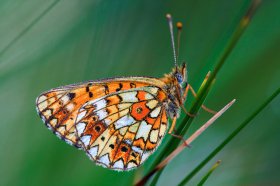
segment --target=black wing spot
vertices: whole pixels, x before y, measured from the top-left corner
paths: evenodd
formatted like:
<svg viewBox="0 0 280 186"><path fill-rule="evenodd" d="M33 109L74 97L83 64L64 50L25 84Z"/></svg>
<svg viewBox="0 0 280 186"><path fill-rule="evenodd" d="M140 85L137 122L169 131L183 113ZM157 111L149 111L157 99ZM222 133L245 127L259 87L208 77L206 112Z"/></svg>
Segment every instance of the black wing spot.
<svg viewBox="0 0 280 186"><path fill-rule="evenodd" d="M89 92L89 86L86 86L86 92Z"/></svg>
<svg viewBox="0 0 280 186"><path fill-rule="evenodd" d="M129 161L137 165L137 162L135 160L131 160Z"/></svg>
<svg viewBox="0 0 280 186"><path fill-rule="evenodd" d="M108 85L105 84L103 85L105 90L105 94L109 94L109 89Z"/></svg>
<svg viewBox="0 0 280 186"><path fill-rule="evenodd" d="M119 88L116 89L117 92L121 90L123 88L123 84L121 83L119 83Z"/></svg>
<svg viewBox="0 0 280 186"><path fill-rule="evenodd" d="M101 128L100 126L95 126L95 130L98 132L100 132Z"/></svg>
<svg viewBox="0 0 280 186"><path fill-rule="evenodd" d="M112 144L111 144L108 146L112 149L114 149L114 145Z"/></svg>
<svg viewBox="0 0 280 186"><path fill-rule="evenodd" d="M98 120L98 116L94 115L92 118L93 121L97 121Z"/></svg>
<svg viewBox="0 0 280 186"><path fill-rule="evenodd" d="M106 113L109 114L111 113L111 110L107 108L105 108Z"/></svg>
<svg viewBox="0 0 280 186"><path fill-rule="evenodd" d="M133 151L131 154L135 159L137 157L135 153Z"/></svg>
<svg viewBox="0 0 280 186"><path fill-rule="evenodd" d="M103 137L102 135L101 140L104 141L105 139L104 135Z"/></svg>
<svg viewBox="0 0 280 186"><path fill-rule="evenodd" d="M71 100L77 95L74 93L68 93L67 95L69 99L70 100Z"/></svg>
<svg viewBox="0 0 280 186"><path fill-rule="evenodd" d="M93 93L91 92L87 93L89 94L89 97L93 97Z"/></svg>
<svg viewBox="0 0 280 186"><path fill-rule="evenodd" d="M109 99L105 98L106 104L109 105L110 105L111 101Z"/></svg>
<svg viewBox="0 0 280 186"><path fill-rule="evenodd" d="M50 120L55 119L54 115L51 115L48 119L48 121L52 121Z"/></svg>
<svg viewBox="0 0 280 186"><path fill-rule="evenodd" d="M121 149L122 152L127 152L128 148L124 146L122 146Z"/></svg>

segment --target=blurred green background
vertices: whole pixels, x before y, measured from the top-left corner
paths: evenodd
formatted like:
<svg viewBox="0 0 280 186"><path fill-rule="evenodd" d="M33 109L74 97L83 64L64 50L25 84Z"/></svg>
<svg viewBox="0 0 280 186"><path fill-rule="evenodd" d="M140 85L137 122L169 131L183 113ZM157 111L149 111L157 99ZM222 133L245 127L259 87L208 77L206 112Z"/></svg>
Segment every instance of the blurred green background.
<svg viewBox="0 0 280 186"><path fill-rule="evenodd" d="M240 0L233 1L223 0L214 0L210 2L190 0L172 1L133 1L63 0L59 1L31 0L0 0L0 149L0 185L129 185L135 180L141 178L155 157L157 152L152 155L144 165L136 171L120 172L111 171L95 165L84 153L68 145L53 135L44 125L37 115L35 108L35 98L42 92L58 86L102 78L133 75L159 77L171 70L173 61L169 32L165 17L165 13L172 13L175 21L182 21L184 25L180 53L180 61L186 60L188 64L188 81L197 90L206 73L213 68L230 35L248 6L248 1ZM216 82L206 100L207 106L217 110L234 98L238 99L234 106L210 128L193 143L191 149L187 149L172 161L164 171L157 185L176 185L230 133L275 91L280 85L280 0L264 0L245 32L218 75ZM196 185L218 158L223 162L205 184L208 185L280 185L280 134L280 98L279 96L266 108L199 173L192 180L190 185ZM195 120L192 131L209 119L210 114L201 111Z"/></svg>

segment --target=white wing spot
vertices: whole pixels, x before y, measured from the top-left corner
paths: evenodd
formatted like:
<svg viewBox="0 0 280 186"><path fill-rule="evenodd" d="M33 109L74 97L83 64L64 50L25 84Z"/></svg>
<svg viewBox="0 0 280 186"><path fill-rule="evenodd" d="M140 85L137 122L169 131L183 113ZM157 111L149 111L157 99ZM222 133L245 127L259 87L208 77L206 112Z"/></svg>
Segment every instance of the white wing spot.
<svg viewBox="0 0 280 186"><path fill-rule="evenodd" d="M41 111L47 108L48 104L47 105L47 101L45 101L40 103L39 102L38 107L39 111Z"/></svg>
<svg viewBox="0 0 280 186"><path fill-rule="evenodd" d="M127 130L127 127L124 127L120 129L119 132L122 136L124 136Z"/></svg>
<svg viewBox="0 0 280 186"><path fill-rule="evenodd" d="M129 162L127 166L127 169L132 169L138 166L134 163L133 162Z"/></svg>
<svg viewBox="0 0 280 186"><path fill-rule="evenodd" d="M45 117L48 118L51 116L51 109L50 111L49 109L45 111L44 114Z"/></svg>
<svg viewBox="0 0 280 186"><path fill-rule="evenodd" d="M107 103L106 104L106 100L102 99L100 100L99 101L95 103L96 107L96 109L94 110L98 110L106 107Z"/></svg>
<svg viewBox="0 0 280 186"><path fill-rule="evenodd" d="M126 126L129 126L135 123L135 121L130 115L126 115L124 116L115 122L115 124L114 124L116 129L118 130L119 129Z"/></svg>
<svg viewBox="0 0 280 186"><path fill-rule="evenodd" d="M37 103L40 103L46 100L47 98L48 97L43 95L39 97L38 96Z"/></svg>
<svg viewBox="0 0 280 186"><path fill-rule="evenodd" d="M129 139L125 139L124 142L125 143L129 145L130 147L132 145L132 141Z"/></svg>
<svg viewBox="0 0 280 186"><path fill-rule="evenodd" d="M151 94L147 93L145 95L145 99L150 100L148 99L153 99L154 98Z"/></svg>
<svg viewBox="0 0 280 186"><path fill-rule="evenodd" d="M152 94L156 96L157 94L158 88L154 87L146 87L148 88L144 90L146 90Z"/></svg>
<svg viewBox="0 0 280 186"><path fill-rule="evenodd" d="M128 108L133 104L131 103L121 103L117 105L118 109L121 110Z"/></svg>
<svg viewBox="0 0 280 186"><path fill-rule="evenodd" d="M124 169L124 164L122 160L121 159L117 161L116 161L113 166L113 168L120 169Z"/></svg>
<svg viewBox="0 0 280 186"><path fill-rule="evenodd" d="M161 123L159 135L161 137L165 134L167 126L168 125L162 124Z"/></svg>
<svg viewBox="0 0 280 186"><path fill-rule="evenodd" d="M103 155L105 156L100 157L98 161L108 166L109 166L110 162L108 154Z"/></svg>
<svg viewBox="0 0 280 186"><path fill-rule="evenodd" d="M76 122L82 121L80 120L86 115L86 111L82 111L84 112L80 112L77 117Z"/></svg>
<svg viewBox="0 0 280 186"><path fill-rule="evenodd" d="M85 135L87 136L83 136L81 139L81 141L85 144L83 145L88 146L90 142L91 136L89 135Z"/></svg>
<svg viewBox="0 0 280 186"><path fill-rule="evenodd" d="M127 92L123 93L119 94L119 95L122 99L122 102L137 102L138 100L136 96L137 92Z"/></svg>
<svg viewBox="0 0 280 186"><path fill-rule="evenodd" d="M158 101L154 99L149 101L148 101L146 105L151 109L153 109L157 106L158 102Z"/></svg>
<svg viewBox="0 0 280 186"><path fill-rule="evenodd" d="M138 122L129 127L129 131L134 133L138 131L137 130L139 126L140 123Z"/></svg>
<svg viewBox="0 0 280 186"><path fill-rule="evenodd" d="M140 154L142 154L143 150L140 148L136 146L132 146L132 150Z"/></svg>
<svg viewBox="0 0 280 186"><path fill-rule="evenodd" d="M98 115L99 120L101 120L108 116L108 114L105 109L102 109L96 112L97 117Z"/></svg>
<svg viewBox="0 0 280 186"><path fill-rule="evenodd" d="M145 121L142 121L140 125L137 133L135 138L138 139L142 137L144 138L144 141L146 141L148 137L149 133L149 132L151 129L152 125L147 124Z"/></svg>
<svg viewBox="0 0 280 186"><path fill-rule="evenodd" d="M79 136L81 136L82 132L83 133L86 126L86 124L81 122L79 123L78 123L76 127L78 135Z"/></svg>
<svg viewBox="0 0 280 186"><path fill-rule="evenodd" d="M110 118L106 118L105 120L104 118L104 124L108 127L111 123L112 122Z"/></svg>
<svg viewBox="0 0 280 186"><path fill-rule="evenodd" d="M50 121L49 123L53 126L56 125L58 120L55 118L51 120Z"/></svg>
<svg viewBox="0 0 280 186"><path fill-rule="evenodd" d="M75 105L72 103L71 103L67 105L66 108L70 113L74 108Z"/></svg>
<svg viewBox="0 0 280 186"><path fill-rule="evenodd" d="M65 96L61 97L61 101L62 101L64 105L69 101L69 97L67 95L63 95Z"/></svg>
<svg viewBox="0 0 280 186"><path fill-rule="evenodd" d="M98 150L98 146L95 146L93 147L88 151L89 153L92 157L93 158L95 158L97 155Z"/></svg>
<svg viewBox="0 0 280 186"><path fill-rule="evenodd" d="M160 112L161 108L162 107L158 107L154 109L150 114L150 116L154 118L158 116Z"/></svg>
<svg viewBox="0 0 280 186"><path fill-rule="evenodd" d="M157 142L159 130L152 130L150 136L150 141L154 143L156 143Z"/></svg>

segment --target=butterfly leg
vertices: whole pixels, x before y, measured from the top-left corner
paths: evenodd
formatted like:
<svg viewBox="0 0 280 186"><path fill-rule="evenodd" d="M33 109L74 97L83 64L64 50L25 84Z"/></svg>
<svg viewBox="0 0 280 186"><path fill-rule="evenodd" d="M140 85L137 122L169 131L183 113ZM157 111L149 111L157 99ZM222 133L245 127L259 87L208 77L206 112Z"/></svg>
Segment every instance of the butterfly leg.
<svg viewBox="0 0 280 186"><path fill-rule="evenodd" d="M183 104L181 107L184 112L190 117L195 117L196 115L197 114L192 114L188 112L184 106Z"/></svg>
<svg viewBox="0 0 280 186"><path fill-rule="evenodd" d="M189 89L190 90L194 97L197 98L197 94L196 93L190 84L188 84L186 88L184 93L184 97L186 98L188 94ZM208 112L212 114L216 114L217 112L213 110L208 108L204 105L200 106L203 107L201 108Z"/></svg>
<svg viewBox="0 0 280 186"><path fill-rule="evenodd" d="M169 135L170 133L170 135L179 139L182 140L185 146L190 147L186 142L186 140L182 137L184 136L177 135L172 133L174 130L175 132L175 126L177 118L175 117L174 116L172 123L172 124L168 132Z"/></svg>
<svg viewBox="0 0 280 186"><path fill-rule="evenodd" d="M195 117L196 115L197 114L192 114L187 111L183 104L182 103L181 107L184 112L190 117ZM188 93L189 87L190 86L187 86L183 95L184 97L185 98L186 98Z"/></svg>
<svg viewBox="0 0 280 186"><path fill-rule="evenodd" d="M181 107L184 112L190 117L195 117L196 115L197 114L192 114L187 111L183 104L182 103ZM187 86L183 95L184 97L185 98L186 98L189 90L189 86Z"/></svg>

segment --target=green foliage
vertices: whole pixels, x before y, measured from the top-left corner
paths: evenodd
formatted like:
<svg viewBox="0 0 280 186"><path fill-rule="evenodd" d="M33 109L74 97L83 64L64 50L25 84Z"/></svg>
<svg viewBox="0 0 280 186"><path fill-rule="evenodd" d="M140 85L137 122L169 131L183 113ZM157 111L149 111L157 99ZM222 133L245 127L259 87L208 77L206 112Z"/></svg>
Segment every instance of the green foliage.
<svg viewBox="0 0 280 186"><path fill-rule="evenodd" d="M179 185L182 186L189 182L192 177L196 174L216 155L230 142L234 139L233 138L237 136L244 128L269 104L278 96L280 92L280 88L279 88L258 108L244 121L232 132L229 136L206 157L197 167L181 181Z"/></svg>
<svg viewBox="0 0 280 186"><path fill-rule="evenodd" d="M213 172L219 165L221 162L220 160L216 162L207 173L201 180L197 185L199 186L203 186L205 182L206 182L209 177Z"/></svg>
<svg viewBox="0 0 280 186"><path fill-rule="evenodd" d="M39 0L19 1L1 0L0 5L0 119L0 175L1 185L107 185L111 184L130 185L134 180L142 177L162 150L170 136L166 136L158 151L148 159L144 165L137 170L128 172L115 172L94 165L83 152L79 151L56 138L44 125L37 115L35 109L35 98L43 91L59 86L83 81L109 77L134 75L159 77L169 72L173 65L169 33L165 17L166 12L172 13L175 21L182 21L184 25L180 53L180 61L187 60L188 68L188 80L197 91L207 72L213 68L218 53L223 50L231 27L242 15L242 8L249 4L240 0L235 1L217 0L209 2L197 1L96 1L89 0L77 1L47 1ZM205 104L213 109L220 108L234 97L238 100L233 107L204 134L195 141L193 145L170 163L163 172L157 185L176 185L192 170L230 133L279 87L280 71L280 42L279 1L264 1L248 28L242 36L217 77ZM255 118L253 125L244 129L216 158L223 160L223 164L206 182L210 185L267 185L279 182L278 168L280 164L278 143L280 139L279 132L279 108L280 102L279 96ZM194 126L203 124L211 115L201 111L194 121ZM190 181L190 185L197 184L208 169L202 171ZM190 97L187 101L187 109L194 99ZM190 127L189 135L195 129Z"/></svg>

